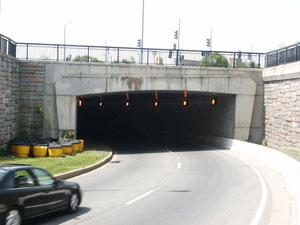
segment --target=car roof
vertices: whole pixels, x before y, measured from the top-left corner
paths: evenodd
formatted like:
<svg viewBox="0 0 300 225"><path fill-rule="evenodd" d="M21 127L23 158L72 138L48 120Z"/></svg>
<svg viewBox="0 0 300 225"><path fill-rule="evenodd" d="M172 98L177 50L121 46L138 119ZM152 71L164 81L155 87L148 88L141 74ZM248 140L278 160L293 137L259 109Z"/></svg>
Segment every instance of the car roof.
<svg viewBox="0 0 300 225"><path fill-rule="evenodd" d="M18 169L22 169L37 168L28 164L0 164L0 169L8 171L10 171Z"/></svg>

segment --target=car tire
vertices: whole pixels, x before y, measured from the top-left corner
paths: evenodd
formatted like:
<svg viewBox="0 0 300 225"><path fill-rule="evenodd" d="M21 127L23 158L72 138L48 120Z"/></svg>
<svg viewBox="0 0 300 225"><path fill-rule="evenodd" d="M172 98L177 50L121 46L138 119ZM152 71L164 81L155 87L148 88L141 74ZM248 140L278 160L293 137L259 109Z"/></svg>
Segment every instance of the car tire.
<svg viewBox="0 0 300 225"><path fill-rule="evenodd" d="M4 225L20 225L21 223L21 216L19 210L16 208L14 208L10 210L6 213L4 220Z"/></svg>
<svg viewBox="0 0 300 225"><path fill-rule="evenodd" d="M70 213L74 213L78 211L79 205L79 200L80 202L79 196L77 192L76 192L72 193L72 194L69 201L68 210Z"/></svg>

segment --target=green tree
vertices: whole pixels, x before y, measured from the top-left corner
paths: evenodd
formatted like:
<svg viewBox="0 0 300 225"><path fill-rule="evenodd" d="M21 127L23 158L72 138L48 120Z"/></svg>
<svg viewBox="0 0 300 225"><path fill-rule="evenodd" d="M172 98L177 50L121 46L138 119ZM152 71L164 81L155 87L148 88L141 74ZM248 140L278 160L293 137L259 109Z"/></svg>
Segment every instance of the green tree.
<svg viewBox="0 0 300 225"><path fill-rule="evenodd" d="M212 53L211 58L211 63L210 65L213 67L226 67L230 64L229 63L226 57L218 53L214 53L216 52ZM209 65L210 57L208 56L204 57L203 56L202 62L201 60L200 66L209 66Z"/></svg>

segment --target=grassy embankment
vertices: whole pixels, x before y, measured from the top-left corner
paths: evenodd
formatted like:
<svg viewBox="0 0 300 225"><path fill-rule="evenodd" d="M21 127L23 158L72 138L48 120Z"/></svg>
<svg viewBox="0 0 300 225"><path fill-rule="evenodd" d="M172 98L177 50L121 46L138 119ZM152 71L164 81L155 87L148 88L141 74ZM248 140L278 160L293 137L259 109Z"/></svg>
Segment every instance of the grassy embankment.
<svg viewBox="0 0 300 225"><path fill-rule="evenodd" d="M81 153L77 153L76 155L70 156L64 156L56 158L49 157L37 158L24 158L10 157L6 157L0 156L0 164L15 163L28 164L46 169L48 171L53 175L63 173L88 166L96 163L107 157L111 152L111 150L86 150Z"/></svg>

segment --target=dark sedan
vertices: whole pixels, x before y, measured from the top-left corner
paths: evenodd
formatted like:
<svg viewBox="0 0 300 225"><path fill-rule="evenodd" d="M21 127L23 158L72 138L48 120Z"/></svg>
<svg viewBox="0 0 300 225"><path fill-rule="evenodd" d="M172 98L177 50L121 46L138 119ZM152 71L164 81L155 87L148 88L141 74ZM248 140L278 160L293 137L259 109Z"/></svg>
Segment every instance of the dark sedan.
<svg viewBox="0 0 300 225"><path fill-rule="evenodd" d="M81 202L82 194L79 186L77 183L58 180L53 177L45 170L41 168L28 165L12 164L0 165L0 224L9 225L17 225L21 224L21 221L48 213L60 210L67 210L72 213L76 212Z"/></svg>

